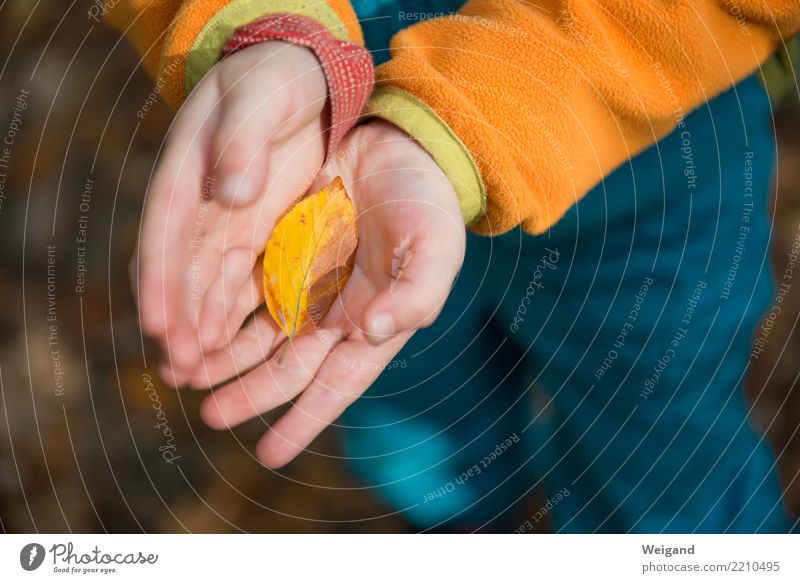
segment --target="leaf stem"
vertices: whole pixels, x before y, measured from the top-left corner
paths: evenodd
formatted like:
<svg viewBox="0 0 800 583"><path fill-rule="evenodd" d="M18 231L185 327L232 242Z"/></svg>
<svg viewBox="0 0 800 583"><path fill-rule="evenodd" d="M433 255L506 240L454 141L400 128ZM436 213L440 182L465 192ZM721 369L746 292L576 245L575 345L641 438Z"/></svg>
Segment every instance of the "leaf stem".
<svg viewBox="0 0 800 583"><path fill-rule="evenodd" d="M283 363L286 353L292 341L292 337L289 337L287 342L285 343L283 348L279 356L278 363L280 365Z"/></svg>

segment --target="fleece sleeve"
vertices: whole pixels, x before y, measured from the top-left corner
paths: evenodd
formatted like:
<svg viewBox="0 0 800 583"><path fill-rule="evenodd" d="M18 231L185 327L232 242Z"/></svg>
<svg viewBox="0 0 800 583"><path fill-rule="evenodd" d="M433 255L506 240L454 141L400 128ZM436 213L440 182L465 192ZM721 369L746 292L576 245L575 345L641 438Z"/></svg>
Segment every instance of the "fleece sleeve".
<svg viewBox="0 0 800 583"><path fill-rule="evenodd" d="M396 34L391 45L392 59L376 69L377 87L367 107L368 114L382 117L406 129L432 154L451 180L458 193L465 221L480 233L499 234L521 224L527 232L542 233L616 167L668 134L688 113L757 70L774 53L800 29L800 0L536 0L471 0L456 14L419 23Z"/></svg>
<svg viewBox="0 0 800 583"><path fill-rule="evenodd" d="M145 69L155 79L161 95L170 106L177 109L188 94L205 74L221 58L226 42L238 28L268 16L278 14L311 19L323 25L331 35L338 40L363 46L363 36L354 11L347 0L119 0L104 15L105 20L129 39L141 56Z"/></svg>

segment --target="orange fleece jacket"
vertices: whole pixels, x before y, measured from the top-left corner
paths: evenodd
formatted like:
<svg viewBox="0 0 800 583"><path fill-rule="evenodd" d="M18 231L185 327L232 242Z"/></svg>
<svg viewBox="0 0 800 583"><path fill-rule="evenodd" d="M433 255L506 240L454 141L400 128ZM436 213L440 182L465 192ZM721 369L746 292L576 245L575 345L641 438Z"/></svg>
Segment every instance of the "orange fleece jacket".
<svg viewBox="0 0 800 583"><path fill-rule="evenodd" d="M464 5L457 15L420 23L398 33L391 43L392 59L377 69L378 85L400 87L432 108L465 144L478 166L489 199L486 213L474 226L475 230L496 235L521 223L526 231L540 234L557 221L569 208L614 169L670 132L688 113L752 73L800 28L800 0L540 0L533 2L506 0L472 0Z"/></svg>
<svg viewBox="0 0 800 583"><path fill-rule="evenodd" d="M800 0L537 0L471 0L455 15L422 22L397 33L391 44L392 59L377 69L378 89L390 87L409 96L412 107L428 107L467 151L487 201L485 213L467 219L479 233L498 234L521 224L530 233L542 233L615 168L672 131L689 112L757 70L800 26ZM170 63L190 53L194 40L215 12L236 0L124 0L108 19L133 40L153 76L162 77ZM329 0L352 39L363 43L353 10L345 0ZM175 79L166 79L161 93L175 107L185 97L187 86L180 68Z"/></svg>

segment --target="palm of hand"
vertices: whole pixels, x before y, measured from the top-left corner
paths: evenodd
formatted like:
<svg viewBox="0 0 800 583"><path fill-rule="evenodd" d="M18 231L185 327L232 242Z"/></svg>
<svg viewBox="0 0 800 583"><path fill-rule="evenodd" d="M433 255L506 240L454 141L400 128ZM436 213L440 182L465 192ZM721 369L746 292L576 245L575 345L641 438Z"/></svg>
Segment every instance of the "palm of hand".
<svg viewBox="0 0 800 583"><path fill-rule="evenodd" d="M298 397L293 407L268 431L257 447L259 458L269 466L279 466L291 460L365 391L416 330L435 321L463 260L465 233L458 205L452 186L430 156L402 131L384 122L373 122L357 128L347 136L332 164L319 176L319 185L341 174L358 212L359 242L353 273L339 297L315 330L297 336L279 359L283 338L267 314L260 313L232 339L230 346L208 355L193 378L193 385L206 386L237 376L205 401L201 412L209 425L220 428L233 426Z"/></svg>
<svg viewBox="0 0 800 583"><path fill-rule="evenodd" d="M315 56L306 49L280 43L263 43L236 53L210 71L187 100L176 119L148 193L138 261L141 316L144 330L160 342L166 353L161 375L175 386L183 383L203 352L227 344L223 329L236 330L260 301L260 282L252 269L276 220L316 176L326 151L327 103L325 80Z"/></svg>

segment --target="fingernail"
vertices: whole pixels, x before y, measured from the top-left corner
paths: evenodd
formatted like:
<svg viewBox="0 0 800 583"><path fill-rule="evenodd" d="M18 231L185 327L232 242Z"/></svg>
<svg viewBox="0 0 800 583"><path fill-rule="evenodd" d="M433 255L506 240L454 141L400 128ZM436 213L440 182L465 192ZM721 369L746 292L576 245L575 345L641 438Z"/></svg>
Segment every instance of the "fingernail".
<svg viewBox="0 0 800 583"><path fill-rule="evenodd" d="M396 333L395 325L393 317L387 313L383 313L376 316L368 323L368 334L379 341L385 340Z"/></svg>
<svg viewBox="0 0 800 583"><path fill-rule="evenodd" d="M215 197L221 201L231 204L246 204L251 202L256 198L257 194L253 180L249 176L243 175L230 175L223 178L215 190Z"/></svg>

